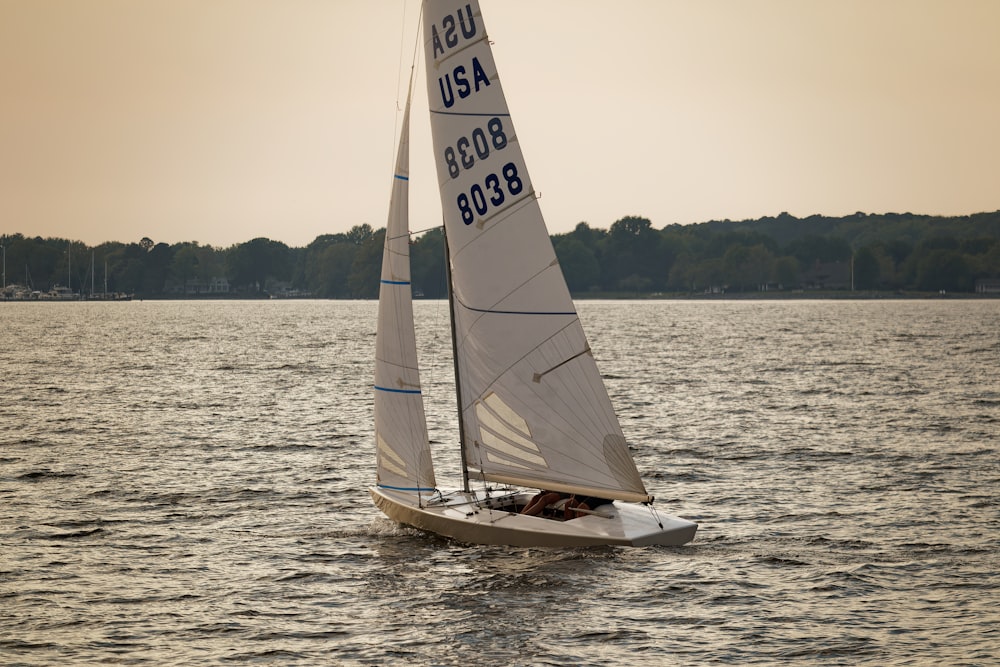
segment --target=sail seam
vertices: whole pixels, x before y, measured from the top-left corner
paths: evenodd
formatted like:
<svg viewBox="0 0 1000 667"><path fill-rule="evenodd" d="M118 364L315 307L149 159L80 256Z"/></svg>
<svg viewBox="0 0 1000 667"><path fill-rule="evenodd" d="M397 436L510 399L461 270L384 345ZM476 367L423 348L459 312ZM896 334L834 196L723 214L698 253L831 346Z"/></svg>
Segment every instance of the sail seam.
<svg viewBox="0 0 1000 667"><path fill-rule="evenodd" d="M484 30L483 36L478 39L471 41L457 49L443 54L441 58L432 60L435 70L440 69L441 65L456 56L484 41L488 42L489 38ZM492 79L497 79L497 73L495 72ZM425 45L428 40L425 36Z"/></svg>
<svg viewBox="0 0 1000 667"><path fill-rule="evenodd" d="M510 118L510 113L495 113L473 112L443 111L430 109L430 113L433 115L451 116L472 117L499 117Z"/></svg>

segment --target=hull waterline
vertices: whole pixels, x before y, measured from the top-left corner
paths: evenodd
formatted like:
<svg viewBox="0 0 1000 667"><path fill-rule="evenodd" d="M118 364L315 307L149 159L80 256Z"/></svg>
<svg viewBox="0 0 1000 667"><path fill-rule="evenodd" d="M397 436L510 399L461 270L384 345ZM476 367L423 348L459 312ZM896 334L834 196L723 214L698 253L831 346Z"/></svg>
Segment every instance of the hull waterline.
<svg viewBox="0 0 1000 667"><path fill-rule="evenodd" d="M512 495L484 498L473 493L455 492L430 501L425 495L420 507L415 493L372 487L370 492L376 506L389 518L399 523L471 544L504 545L531 547L568 547L609 545L632 546L679 546L691 541L695 536L697 524L680 518L655 514L649 507L619 502L602 506L594 513L564 521L520 514L500 508L509 505Z"/></svg>

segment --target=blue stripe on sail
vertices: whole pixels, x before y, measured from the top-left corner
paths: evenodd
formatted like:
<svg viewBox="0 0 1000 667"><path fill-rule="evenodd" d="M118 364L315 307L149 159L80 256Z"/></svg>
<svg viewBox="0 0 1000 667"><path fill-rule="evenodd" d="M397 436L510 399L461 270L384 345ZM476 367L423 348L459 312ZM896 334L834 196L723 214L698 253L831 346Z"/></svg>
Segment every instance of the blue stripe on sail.
<svg viewBox="0 0 1000 667"><path fill-rule="evenodd" d="M375 390L393 393L416 394L422 394L421 390L412 390L391 388L383 387L377 385L373 385Z"/></svg>
<svg viewBox="0 0 1000 667"><path fill-rule="evenodd" d="M380 280L381 284L396 285L410 285L410 281L400 281L384 280Z"/></svg>
<svg viewBox="0 0 1000 667"><path fill-rule="evenodd" d="M377 487L380 488L398 491L423 492L437 492L437 489L433 487L400 487L392 486L381 484L377 484Z"/></svg>
<svg viewBox="0 0 1000 667"><path fill-rule="evenodd" d="M475 312L491 314L524 315L560 316L565 316L570 315L575 316L578 314L574 311L561 312L557 311L550 312L530 311L510 311L476 308L468 306L463 306L468 310Z"/></svg>
<svg viewBox="0 0 1000 667"><path fill-rule="evenodd" d="M399 180L408 181L408 176L404 176L399 174L394 174L394 178Z"/></svg>

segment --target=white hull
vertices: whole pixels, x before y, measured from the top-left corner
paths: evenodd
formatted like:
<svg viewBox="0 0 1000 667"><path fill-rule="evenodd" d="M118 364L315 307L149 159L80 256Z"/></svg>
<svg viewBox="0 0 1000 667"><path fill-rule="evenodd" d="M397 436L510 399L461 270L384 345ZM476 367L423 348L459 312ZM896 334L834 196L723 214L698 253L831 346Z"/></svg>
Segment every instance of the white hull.
<svg viewBox="0 0 1000 667"><path fill-rule="evenodd" d="M491 499L460 491L430 498L425 494L423 507L418 505L416 493L372 487L370 493L375 503L384 514L394 521L467 543L507 545L529 547L564 547L609 545L640 546L660 545L667 546L683 545L694 538L697 524L675 517L655 514L649 507L628 503L618 502L600 507L594 513L564 521L520 514L498 508L509 505L515 494L494 493ZM523 505L531 494L520 494L519 504Z"/></svg>

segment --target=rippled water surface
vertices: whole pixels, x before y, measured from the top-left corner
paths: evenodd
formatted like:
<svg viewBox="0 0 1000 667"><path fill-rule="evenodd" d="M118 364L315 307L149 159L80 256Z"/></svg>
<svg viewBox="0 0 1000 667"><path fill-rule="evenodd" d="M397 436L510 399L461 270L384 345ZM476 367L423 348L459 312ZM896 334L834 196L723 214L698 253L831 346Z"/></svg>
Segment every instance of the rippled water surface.
<svg viewBox="0 0 1000 667"><path fill-rule="evenodd" d="M996 664L1000 653L1000 301L584 302L578 306L639 467L661 510L700 522L695 542L680 548L535 549L464 546L400 527L379 516L364 490L373 479L371 387L375 302L176 302L0 304L0 664L384 664L490 665L851 664ZM420 301L422 360L439 481L458 483L446 305Z"/></svg>

